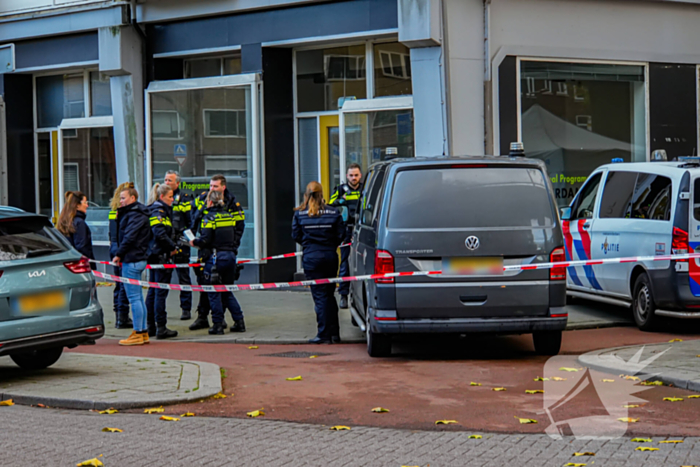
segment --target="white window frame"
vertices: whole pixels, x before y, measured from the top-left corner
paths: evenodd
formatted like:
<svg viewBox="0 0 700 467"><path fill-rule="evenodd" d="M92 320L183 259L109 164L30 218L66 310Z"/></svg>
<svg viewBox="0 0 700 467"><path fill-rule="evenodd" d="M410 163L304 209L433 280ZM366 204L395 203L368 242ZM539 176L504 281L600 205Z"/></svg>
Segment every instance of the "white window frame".
<svg viewBox="0 0 700 467"><path fill-rule="evenodd" d="M188 77L188 72L187 68L188 64L194 61L211 60L219 60L219 75L214 76L234 76L225 74L225 60L235 58L241 59L241 53L237 54L231 54L211 56L196 56L187 58L183 60L183 75L184 79L199 79L195 78ZM240 50L239 46L236 50Z"/></svg>
<svg viewBox="0 0 700 467"><path fill-rule="evenodd" d="M204 136L207 138L244 138L247 136L239 134L239 114L243 113L245 117L245 109L215 109L207 108L202 110L203 115L202 115L204 130ZM210 126L209 121L207 117L208 112L236 112L236 127L237 135L214 135L210 134Z"/></svg>
<svg viewBox="0 0 700 467"><path fill-rule="evenodd" d="M264 225L265 211L263 197L265 188L264 171L264 156L262 114L262 76L258 72L245 74L166 81L152 81L144 92L146 139L145 163L146 171L145 176L146 186L152 186L153 182L153 153L151 122L151 95L155 93L166 92L186 91L198 89L240 88L245 87L250 87L250 110L252 159L253 173L253 197L252 202L255 232L254 239L254 256L258 258L264 256L266 251Z"/></svg>
<svg viewBox="0 0 700 467"><path fill-rule="evenodd" d="M367 69L365 66L365 76L351 78L347 77L337 78L329 78L331 60L335 58L346 59L355 61L355 71L362 70L361 66L364 62L366 66L366 50L364 55L352 55L334 54L324 55L324 73L326 80L331 82L344 81L358 81L366 79Z"/></svg>
<svg viewBox="0 0 700 467"><path fill-rule="evenodd" d="M66 167L75 167L77 171L77 172L79 176L80 167L78 163L76 162L65 162L62 167L63 177L62 177L64 184L65 182L65 171ZM76 191L80 191L80 184L79 177L78 175L77 186Z"/></svg>
<svg viewBox="0 0 700 467"><path fill-rule="evenodd" d="M383 76L407 80L412 78L408 72L408 67L405 65L408 60L410 63L410 55L398 52L388 51L379 51L380 61L380 65L382 72ZM397 56L401 63L402 75L400 76L393 73L393 60L392 56ZM389 67L388 68L392 71L389 73L386 72L385 60L388 60Z"/></svg>

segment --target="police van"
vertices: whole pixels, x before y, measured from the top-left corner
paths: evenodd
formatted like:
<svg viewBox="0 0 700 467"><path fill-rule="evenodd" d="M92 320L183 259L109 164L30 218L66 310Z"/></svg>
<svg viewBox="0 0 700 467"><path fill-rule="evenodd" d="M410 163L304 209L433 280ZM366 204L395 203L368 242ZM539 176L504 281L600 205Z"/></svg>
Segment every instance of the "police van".
<svg viewBox="0 0 700 467"><path fill-rule="evenodd" d="M591 175L568 207L562 209L562 222L567 260L594 260L610 258L677 254L700 250L700 158L683 158L677 162L614 163L599 167ZM660 317L685 318L700 318L700 266L698 260L628 262L587 266L569 267L567 277L567 295L632 307L635 323L643 330L655 329Z"/></svg>

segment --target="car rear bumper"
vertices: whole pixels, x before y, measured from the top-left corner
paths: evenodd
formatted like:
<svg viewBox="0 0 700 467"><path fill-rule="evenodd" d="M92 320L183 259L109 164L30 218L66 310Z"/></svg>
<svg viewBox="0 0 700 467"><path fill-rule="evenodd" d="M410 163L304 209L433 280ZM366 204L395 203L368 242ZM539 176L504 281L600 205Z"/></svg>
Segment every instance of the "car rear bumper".
<svg viewBox="0 0 700 467"><path fill-rule="evenodd" d="M78 345L94 344L96 340L104 336L105 329L103 325L98 325L85 328L61 331L0 342L0 356L3 356L18 352L36 350L54 347L74 347Z"/></svg>
<svg viewBox="0 0 700 467"><path fill-rule="evenodd" d="M683 272L677 271L672 267L664 269L654 270L648 270L651 281L651 285L657 308L674 311L691 311L695 312L699 311L700 303L700 298L693 295L690 286L690 277L688 272Z"/></svg>

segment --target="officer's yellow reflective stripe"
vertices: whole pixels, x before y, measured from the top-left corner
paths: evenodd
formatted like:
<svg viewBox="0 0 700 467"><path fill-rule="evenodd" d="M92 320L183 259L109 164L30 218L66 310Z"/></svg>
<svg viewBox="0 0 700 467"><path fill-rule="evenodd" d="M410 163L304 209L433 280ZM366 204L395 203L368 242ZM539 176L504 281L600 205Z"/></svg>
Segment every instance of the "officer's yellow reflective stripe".
<svg viewBox="0 0 700 467"><path fill-rule="evenodd" d="M166 226L172 226L171 220L168 218L151 217L149 220L150 220L150 226L153 226L158 224L162 224Z"/></svg>
<svg viewBox="0 0 700 467"><path fill-rule="evenodd" d="M214 229L216 228L216 224L213 222L208 222L210 223L202 224L202 228L205 229Z"/></svg>
<svg viewBox="0 0 700 467"><path fill-rule="evenodd" d="M245 215L243 214L236 214L232 216L232 219L235 221L245 221Z"/></svg>
<svg viewBox="0 0 700 467"><path fill-rule="evenodd" d="M359 199L361 195L360 192L351 192L347 194L345 198L347 200L357 200Z"/></svg>
<svg viewBox="0 0 700 467"><path fill-rule="evenodd" d="M218 219L214 222L217 228L224 227L234 227L236 222L232 219Z"/></svg>
<svg viewBox="0 0 700 467"><path fill-rule="evenodd" d="M150 220L150 226L153 226L162 223L160 218L155 217L151 217Z"/></svg>
<svg viewBox="0 0 700 467"><path fill-rule="evenodd" d="M331 196L329 204L330 203L331 204L335 201L337 200L338 196L338 191L337 191Z"/></svg>
<svg viewBox="0 0 700 467"><path fill-rule="evenodd" d="M187 212L191 211L192 207L190 203L185 204L173 205L173 211L182 212Z"/></svg>
<svg viewBox="0 0 700 467"><path fill-rule="evenodd" d="M109 214L109 220L115 220L117 217L117 211L110 211Z"/></svg>

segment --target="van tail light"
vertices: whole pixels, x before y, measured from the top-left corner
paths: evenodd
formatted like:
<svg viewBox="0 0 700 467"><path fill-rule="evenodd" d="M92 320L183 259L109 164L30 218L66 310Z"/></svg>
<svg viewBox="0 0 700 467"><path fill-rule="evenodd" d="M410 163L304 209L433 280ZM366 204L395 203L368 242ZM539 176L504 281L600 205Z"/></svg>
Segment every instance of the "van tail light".
<svg viewBox="0 0 700 467"><path fill-rule="evenodd" d="M92 271L88 258L82 257L79 261L65 262L64 266L74 274L80 274L91 273Z"/></svg>
<svg viewBox="0 0 700 467"><path fill-rule="evenodd" d="M688 233L680 228L674 227L672 237L672 254L687 254L689 250ZM688 262L687 258L682 260L676 260L682 262Z"/></svg>
<svg viewBox="0 0 700 467"><path fill-rule="evenodd" d="M558 266L550 269L550 281L557 281L566 280L566 267L562 266ZM565 252L564 248L560 247L553 250L550 256L550 262L554 263L558 262L562 262L566 261Z"/></svg>
<svg viewBox="0 0 700 467"><path fill-rule="evenodd" d="M394 273L394 259L393 255L389 252L384 250L376 250L375 257L375 261L374 274L381 274ZM375 283L394 283L395 281L393 277L391 278L385 278L375 279Z"/></svg>
<svg viewBox="0 0 700 467"><path fill-rule="evenodd" d="M1 271L0 269L0 277L2 277L4 271Z"/></svg>

